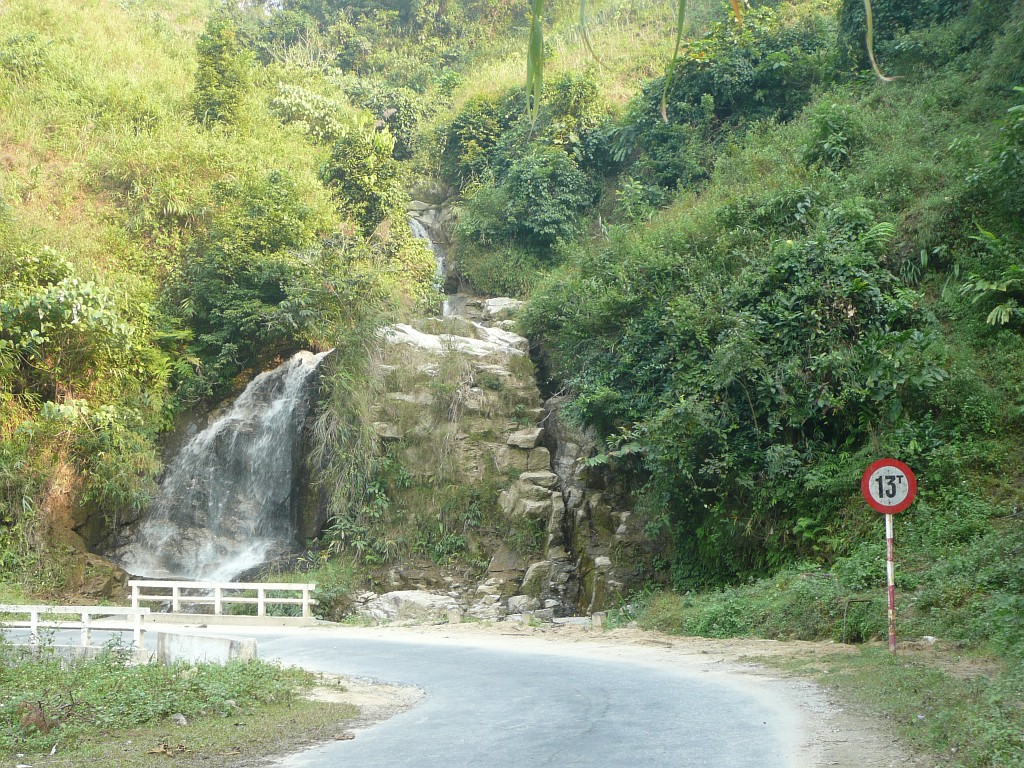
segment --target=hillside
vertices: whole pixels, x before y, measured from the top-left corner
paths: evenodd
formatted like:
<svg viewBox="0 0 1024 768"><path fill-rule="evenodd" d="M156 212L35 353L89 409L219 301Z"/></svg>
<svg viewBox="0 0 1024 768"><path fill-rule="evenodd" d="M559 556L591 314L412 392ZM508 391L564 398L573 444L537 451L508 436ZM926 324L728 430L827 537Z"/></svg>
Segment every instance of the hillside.
<svg viewBox="0 0 1024 768"><path fill-rule="evenodd" d="M480 568L462 533L496 511L495 488L413 488L398 452L368 443L370 362L379 325L437 304L432 257L404 225L410 194L445 212L456 282L475 294L526 299L518 329L530 338L544 393L562 397L560 417L602 445L586 462L592 481L617 492L644 544L615 555L643 590L622 600L620 618L679 633L869 642L884 635L885 547L879 518L859 498L859 475L877 457L899 457L917 472L920 499L897 519L900 632L906 637L929 636L992 662L993 676L941 677L933 696L972 709L959 732L948 718L922 739L968 765L1021 766L1020 664L1024 640L1024 6L990 0L876 0L875 53L888 82L870 73L861 0L754 3L738 25L726 3L692 2L687 36L672 67L673 10L641 0L587 4L590 57L577 25L579 5L554 3L547 18L545 96L532 121L523 88L528 9L496 0L437 2L286 0L279 9L179 0L9 2L0 9L0 577L8 590L46 594L80 586L59 551L91 549L145 509L161 467L159 437L193 408L201 412L298 347L337 348L323 401L331 423L321 450L360 459L323 488L336 518L308 555L339 595L401 563ZM341 524L420 496L434 531L388 530L370 563ZM84 538L53 539L63 515Z"/></svg>
<svg viewBox="0 0 1024 768"><path fill-rule="evenodd" d="M347 192L332 192L326 176L380 162L396 169L389 142L373 130L371 117L345 101L329 102L318 130L292 120L286 68L258 67L236 30L204 2L107 3L24 3L6 3L0 14L0 132L3 155L0 261L4 284L0 312L0 494L4 505L0 570L29 577L35 590L57 589L68 576L48 550L40 508L68 516L93 543L144 508L160 465L155 439L186 406L227 393L278 356L304 345L354 345L388 308L419 301L430 292L433 258L403 230L374 232L379 222L402 210L404 193L396 180L353 202ZM341 172L326 144L345 147Z"/></svg>

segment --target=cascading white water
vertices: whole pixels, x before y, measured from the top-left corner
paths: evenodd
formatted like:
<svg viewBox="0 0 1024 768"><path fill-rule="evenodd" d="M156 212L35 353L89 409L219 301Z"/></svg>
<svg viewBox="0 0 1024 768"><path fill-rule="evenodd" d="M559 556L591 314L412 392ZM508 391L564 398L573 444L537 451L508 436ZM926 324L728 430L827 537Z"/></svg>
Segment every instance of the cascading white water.
<svg viewBox="0 0 1024 768"><path fill-rule="evenodd" d="M424 240L429 246L435 257L436 264L435 271L435 281L439 286L443 286L444 281L447 276L446 258L446 254L443 247L433 240L425 225L418 218L410 217L409 222L410 228L414 236L419 239Z"/></svg>
<svg viewBox="0 0 1024 768"><path fill-rule="evenodd" d="M435 286L443 292L448 275L447 266L447 255L443 245L434 240L424 223L415 217L410 216L409 221L410 228L414 236L426 242L434 255L436 264L435 271ZM450 317L459 315L464 307L465 301L454 295L447 295L442 306L442 317Z"/></svg>
<svg viewBox="0 0 1024 768"><path fill-rule="evenodd" d="M295 531L291 511L295 470L299 466L302 428L310 409L316 369L328 353L299 352L278 368L257 375L225 415L188 441L170 463L152 508L127 541L112 556L128 573L143 577L228 580L291 549Z"/></svg>

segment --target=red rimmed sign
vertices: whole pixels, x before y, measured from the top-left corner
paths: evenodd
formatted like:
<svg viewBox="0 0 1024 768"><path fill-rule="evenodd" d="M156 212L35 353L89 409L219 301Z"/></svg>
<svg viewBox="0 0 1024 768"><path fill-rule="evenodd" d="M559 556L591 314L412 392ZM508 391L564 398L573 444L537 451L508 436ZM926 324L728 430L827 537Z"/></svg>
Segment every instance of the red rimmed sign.
<svg viewBox="0 0 1024 768"><path fill-rule="evenodd" d="M889 633L889 648L891 653L896 654L896 631L895 620L896 616L894 566L894 533L893 516L909 507L914 501L917 491L917 482L913 471L901 461L889 457L874 462L867 468L862 477L861 486L862 494L870 507L885 516L887 589Z"/></svg>
<svg viewBox="0 0 1024 768"><path fill-rule="evenodd" d="M903 462L889 457L873 462L863 474L861 484L862 493L869 506L880 513L888 515L896 514L908 508L914 501L917 491L917 482L913 471Z"/></svg>

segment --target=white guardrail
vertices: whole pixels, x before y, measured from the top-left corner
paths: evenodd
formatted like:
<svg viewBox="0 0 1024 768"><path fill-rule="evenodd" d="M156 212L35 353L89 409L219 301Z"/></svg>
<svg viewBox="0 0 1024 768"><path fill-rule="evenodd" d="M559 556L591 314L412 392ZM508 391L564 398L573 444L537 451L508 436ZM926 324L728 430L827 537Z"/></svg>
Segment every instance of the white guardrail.
<svg viewBox="0 0 1024 768"><path fill-rule="evenodd" d="M91 647L91 633L93 629L133 632L133 642L136 649L145 651L143 620L150 612L150 608L109 606L64 606L0 604L0 615L29 615L28 620L8 620L0 618L0 624L5 626L30 629L30 643L36 645L40 643L39 629L80 629L82 647ZM63 619L43 619L45 615L60 616L80 615L80 619L71 620ZM108 620L112 617L124 617L124 620Z"/></svg>
<svg viewBox="0 0 1024 768"><path fill-rule="evenodd" d="M139 608L142 602L170 603L172 613L180 613L182 604L213 605L214 615L222 616L225 604L256 604L258 617L267 616L267 605L300 605L302 618L312 618L312 606L318 602L311 597L317 584L224 582L201 581L147 580L129 580L132 608ZM277 596L268 596L267 592L286 593L298 596L281 597ZM237 594L242 592L255 592L256 596ZM184 590L192 594L183 594ZM205 594L193 594L198 591Z"/></svg>

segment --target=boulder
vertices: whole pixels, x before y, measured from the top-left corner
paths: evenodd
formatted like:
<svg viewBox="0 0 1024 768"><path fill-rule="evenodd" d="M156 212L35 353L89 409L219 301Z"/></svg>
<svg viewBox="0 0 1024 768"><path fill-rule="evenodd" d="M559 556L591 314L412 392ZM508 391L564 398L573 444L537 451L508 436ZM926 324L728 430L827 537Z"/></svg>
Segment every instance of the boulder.
<svg viewBox="0 0 1024 768"><path fill-rule="evenodd" d="M519 430L511 434L506 441L507 445L523 449L533 449L539 446L544 434L544 429L540 427Z"/></svg>
<svg viewBox="0 0 1024 768"><path fill-rule="evenodd" d="M501 471L514 471L519 473L533 471L548 471L550 467L550 454L547 448L540 447L529 450L521 449L506 445L498 449L495 453L495 465Z"/></svg>
<svg viewBox="0 0 1024 768"><path fill-rule="evenodd" d="M485 594L474 604L467 611L468 615L479 620L492 621L496 621L505 617L507 613L506 608L502 605L500 596L495 594Z"/></svg>
<svg viewBox="0 0 1024 768"><path fill-rule="evenodd" d="M523 301L518 300L506 297L498 297L489 299L483 301L483 315L484 319L495 321L503 321L510 320L517 315L524 303Z"/></svg>
<svg viewBox="0 0 1024 768"><path fill-rule="evenodd" d="M390 569L387 575L388 586L394 591L411 590L419 590L440 588L445 586L445 580L439 569L433 568L420 568L413 565L399 565Z"/></svg>
<svg viewBox="0 0 1024 768"><path fill-rule="evenodd" d="M487 570L488 577L498 580L518 582L524 575L526 566L521 557L505 544L502 544L492 557Z"/></svg>
<svg viewBox="0 0 1024 768"><path fill-rule="evenodd" d="M386 340L393 344L404 344L434 354L441 354L450 349L456 350L473 357L525 355L526 351L508 343L469 338L447 334L435 335L422 332L406 324L396 324L385 329L383 333Z"/></svg>
<svg viewBox="0 0 1024 768"><path fill-rule="evenodd" d="M415 590L402 590L386 593L370 600L355 610L357 614L370 619L378 624L391 623L444 623L448 621L448 611L459 607L454 599L446 595L441 595Z"/></svg>
<svg viewBox="0 0 1024 768"><path fill-rule="evenodd" d="M544 486L535 484L529 481L529 476L540 476L541 480L546 480L545 473L525 473L507 489L501 492L499 499L499 505L503 513L509 516L524 516L537 519L545 519L550 517L554 508L555 500L561 505L561 497L559 493L550 491Z"/></svg>
<svg viewBox="0 0 1024 768"><path fill-rule="evenodd" d="M523 516L533 519L540 520L546 520L550 518L552 510L552 505L550 497L540 501L534 501L526 499L521 499L516 506L516 511Z"/></svg>
<svg viewBox="0 0 1024 768"><path fill-rule="evenodd" d="M73 591L90 598L99 600L122 599L128 595L127 581L129 575L116 564L97 555L89 553L83 553L74 558L68 586Z"/></svg>
<svg viewBox="0 0 1024 768"><path fill-rule="evenodd" d="M490 327L477 323L473 323L476 338L482 341L498 344L525 353L529 352L529 341L524 337L506 329L495 327Z"/></svg>
<svg viewBox="0 0 1024 768"><path fill-rule="evenodd" d="M526 595L516 595L509 598L508 603L508 614L522 614L528 612L537 610L540 606L539 600L534 597Z"/></svg>
<svg viewBox="0 0 1024 768"><path fill-rule="evenodd" d="M519 478L520 483L526 483L548 489L554 489L559 483L558 477L555 473L548 471L534 471L522 473Z"/></svg>
<svg viewBox="0 0 1024 768"><path fill-rule="evenodd" d="M533 564L528 568L522 584L521 593L535 598L539 598L550 577L552 569L552 565L551 561L540 561Z"/></svg>
<svg viewBox="0 0 1024 768"><path fill-rule="evenodd" d="M381 440L387 442L399 441L402 437L401 431L395 425L385 422L377 421L372 424L374 431Z"/></svg>

